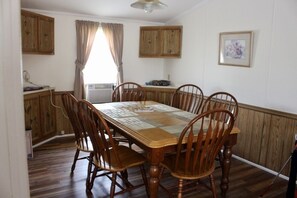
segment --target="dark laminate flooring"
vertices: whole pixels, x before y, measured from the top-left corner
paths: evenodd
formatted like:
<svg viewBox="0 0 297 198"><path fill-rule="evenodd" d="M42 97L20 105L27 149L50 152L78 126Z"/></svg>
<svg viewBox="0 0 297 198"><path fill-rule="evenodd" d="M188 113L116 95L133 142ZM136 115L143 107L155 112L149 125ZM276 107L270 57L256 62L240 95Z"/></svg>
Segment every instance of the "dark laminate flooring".
<svg viewBox="0 0 297 198"><path fill-rule="evenodd" d="M63 198L108 197L109 193L110 180L106 177L100 177L96 179L92 190L92 194L87 194L85 190L85 182L87 166L87 160L81 160L77 162L76 168L74 174L70 176L70 170L75 152L74 137L62 137L51 141L34 149L34 158L28 160L31 197L50 198ZM242 162L232 158L232 162L229 180L229 189L227 193L227 198L255 198L260 196L263 192L272 182L275 176L264 171ZM278 198L285 197L287 186L287 181L280 178L278 178L274 183L270 190L262 197L267 198ZM211 197L210 191L200 187L195 191L190 192L184 195L184 197L197 197L206 198ZM116 196L117 197L147 197L145 191L144 186L131 192ZM138 183L142 181L140 171L137 168L129 170L129 178L132 183ZM162 185L169 186L178 181L174 179L166 171L162 179ZM214 174L216 182L218 194L220 194L220 188L219 188L221 172L218 168ZM159 191L159 197L168 197L165 191L161 189ZM138 149L134 144L134 149Z"/></svg>

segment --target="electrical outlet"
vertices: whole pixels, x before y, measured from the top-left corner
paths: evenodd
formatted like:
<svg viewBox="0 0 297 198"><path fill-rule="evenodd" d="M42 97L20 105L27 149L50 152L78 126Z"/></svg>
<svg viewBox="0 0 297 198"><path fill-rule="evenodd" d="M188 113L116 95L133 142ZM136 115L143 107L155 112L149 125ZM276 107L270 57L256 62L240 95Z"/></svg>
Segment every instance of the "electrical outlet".
<svg viewBox="0 0 297 198"><path fill-rule="evenodd" d="M65 133L65 131L63 129L61 132L61 135L64 135Z"/></svg>
<svg viewBox="0 0 297 198"><path fill-rule="evenodd" d="M23 70L23 80L24 78L25 82L29 82L30 80L30 75L28 71L27 70Z"/></svg>

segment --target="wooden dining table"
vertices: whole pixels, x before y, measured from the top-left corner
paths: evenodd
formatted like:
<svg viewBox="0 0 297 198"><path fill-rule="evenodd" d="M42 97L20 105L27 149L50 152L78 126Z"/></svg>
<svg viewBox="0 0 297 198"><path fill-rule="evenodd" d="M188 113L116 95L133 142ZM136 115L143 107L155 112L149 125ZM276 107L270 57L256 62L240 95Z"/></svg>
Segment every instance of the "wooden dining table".
<svg viewBox="0 0 297 198"><path fill-rule="evenodd" d="M159 177L160 170L159 168L160 162L162 162L166 153L174 151L178 141L179 135L188 122L197 115L160 103L152 101L133 101L129 102L116 102L97 104L93 104L102 114L105 119L112 128L116 128L121 134L145 151L150 166L149 171L149 189L150 197L158 197ZM232 154L232 148L236 143L239 129L234 126L231 133L223 148L223 160L221 184L221 193L222 197L225 197L228 189L229 181L230 162Z"/></svg>

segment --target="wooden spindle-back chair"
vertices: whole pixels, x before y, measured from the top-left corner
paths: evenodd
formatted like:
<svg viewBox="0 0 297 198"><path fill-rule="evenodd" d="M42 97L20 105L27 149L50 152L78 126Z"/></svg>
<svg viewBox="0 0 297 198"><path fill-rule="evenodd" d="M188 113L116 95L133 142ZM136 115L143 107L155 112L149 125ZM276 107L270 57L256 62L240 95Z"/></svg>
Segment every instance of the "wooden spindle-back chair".
<svg viewBox="0 0 297 198"><path fill-rule="evenodd" d="M114 102L133 101L141 101L145 100L145 94L142 86L134 82L124 82L116 87L113 92L112 97L112 101Z"/></svg>
<svg viewBox="0 0 297 198"><path fill-rule="evenodd" d="M204 96L203 93L203 91L197 85L191 84L185 84L177 88L173 95L171 103L171 106L196 114L198 114L199 111L202 105Z"/></svg>
<svg viewBox="0 0 297 198"><path fill-rule="evenodd" d="M68 117L74 132L75 137L76 151L75 155L74 156L74 160L71 169L71 173L73 173L74 172L77 160L86 159L89 157L87 156L79 157L80 151L87 152L89 156L92 151L93 153L93 148L90 140L87 133L83 130L78 116L78 101L71 93L67 92L67 93L62 94L62 101Z"/></svg>
<svg viewBox="0 0 297 198"><path fill-rule="evenodd" d="M193 180L201 184L211 190L213 197L217 197L214 179L212 174L215 169L215 159L222 146L228 138L233 127L234 121L233 114L226 110L211 110L198 115L188 123L179 136L178 143L175 153L171 153L170 155L166 156L163 162L161 162L161 166L169 170L172 176L178 178L178 197L182 197L184 180ZM210 181L210 185L207 185L200 180L205 177L209 177ZM218 117L229 120L228 124L215 119Z"/></svg>
<svg viewBox="0 0 297 198"><path fill-rule="evenodd" d="M145 185L145 188L147 192L147 180L144 167L144 163L146 162L146 158L139 153L125 146L117 144L112 135L108 126L106 122L100 113L92 104L85 100L79 101L79 113L80 119L84 129L88 132L90 138L94 149L93 154L93 158L92 163L94 168L91 170L92 167L89 163L88 173L90 179L87 183L87 190L90 192L93 187L94 181L97 176L98 171L101 171L99 177L100 176L105 175L110 178L112 182L110 190L110 197L114 197L114 195L126 192L138 187ZM143 184L138 185L134 186L128 181L127 169L135 166L139 167L142 174ZM120 176L126 185L126 189L116 181L119 174L117 173L121 173ZM117 186L121 189L119 192L115 192L116 186ZM106 171L106 174L101 174L102 171ZM109 172L111 175L110 177Z"/></svg>
<svg viewBox="0 0 297 198"><path fill-rule="evenodd" d="M205 101L202 108L202 112L203 112L214 109L225 109L229 111L233 114L234 120L238 119L237 118L238 112L238 103L235 97L231 94L227 92L216 92L212 94L211 94ZM220 166L217 167L222 167L223 159L223 158L221 150L218 154L218 159L220 163ZM227 120L222 120L222 118L216 118L222 121L227 123L229 121Z"/></svg>

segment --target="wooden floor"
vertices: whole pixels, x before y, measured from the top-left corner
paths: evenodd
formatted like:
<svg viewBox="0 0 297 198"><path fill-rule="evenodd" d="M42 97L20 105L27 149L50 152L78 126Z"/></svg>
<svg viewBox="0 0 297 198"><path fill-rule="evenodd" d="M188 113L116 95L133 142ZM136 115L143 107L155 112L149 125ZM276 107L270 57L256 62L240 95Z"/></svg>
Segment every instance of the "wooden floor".
<svg viewBox="0 0 297 198"><path fill-rule="evenodd" d="M34 149L34 158L28 160L31 197L50 198L63 198L108 197L110 181L107 177L100 177L96 179L92 190L92 194L85 193L85 182L87 166L87 160L78 160L74 174L70 176L70 168L72 163L75 150L73 137L58 138ZM239 161L235 159L232 159L229 188L226 198L254 198L259 197L272 182L275 176L261 170L252 166ZM280 178L278 178L272 187L263 197L266 198L276 198L285 197L287 186L287 181ZM209 191L203 188L199 188L195 191L184 195L184 197L195 197L206 198L211 197ZM144 186L131 192L116 196L119 197L135 197L139 198L146 197ZM138 169L133 169L129 171L129 178L131 183L141 183L141 175ZM162 183L166 186L173 184L177 181L169 175L166 171L162 179ZM220 191L219 185L220 183L220 171L218 168L214 174L216 181L217 189L219 195ZM168 197L164 190L159 189L159 197Z"/></svg>

